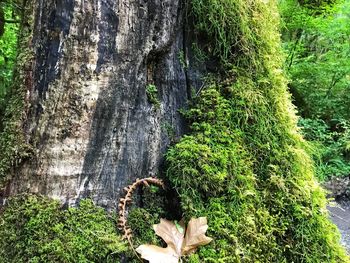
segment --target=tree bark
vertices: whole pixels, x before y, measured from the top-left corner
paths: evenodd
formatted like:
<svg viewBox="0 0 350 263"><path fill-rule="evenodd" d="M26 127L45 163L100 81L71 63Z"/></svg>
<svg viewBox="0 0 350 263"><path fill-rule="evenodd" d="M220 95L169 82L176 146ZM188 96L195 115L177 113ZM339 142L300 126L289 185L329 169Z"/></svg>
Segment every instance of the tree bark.
<svg viewBox="0 0 350 263"><path fill-rule="evenodd" d="M159 174L164 154L169 144L185 132L186 126L178 110L185 107L190 95L191 86L198 88L200 71L195 69L186 69L179 57L182 52L186 54L191 43L187 39L183 24L184 4L179 0L124 0L33 0L35 22L33 32L34 59L32 63L32 83L28 88L27 97L28 105L24 127L28 142L34 146L35 155L15 170L10 185L10 195L25 192L31 192L43 194L58 199L71 205L81 198L91 198L104 207L113 208L117 206L120 190L134 179ZM159 109L147 99L146 86L153 83L158 89Z"/></svg>

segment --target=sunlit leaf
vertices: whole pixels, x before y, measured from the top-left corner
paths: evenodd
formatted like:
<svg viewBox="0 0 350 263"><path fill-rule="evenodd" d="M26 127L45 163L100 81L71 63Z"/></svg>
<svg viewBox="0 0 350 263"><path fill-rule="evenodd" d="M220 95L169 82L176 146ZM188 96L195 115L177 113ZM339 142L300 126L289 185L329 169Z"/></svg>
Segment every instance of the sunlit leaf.
<svg viewBox="0 0 350 263"><path fill-rule="evenodd" d="M206 216L195 219L193 218L189 221L185 236L184 233L185 227L182 221L178 222L173 222L165 219L161 219L161 223L153 226L155 233L159 236L169 245L165 248L152 245L142 245L137 248L136 251L141 254L142 258L147 260L151 263L177 263L181 256L187 255L195 251L198 246L208 244L212 239L206 236L205 233L208 228Z"/></svg>

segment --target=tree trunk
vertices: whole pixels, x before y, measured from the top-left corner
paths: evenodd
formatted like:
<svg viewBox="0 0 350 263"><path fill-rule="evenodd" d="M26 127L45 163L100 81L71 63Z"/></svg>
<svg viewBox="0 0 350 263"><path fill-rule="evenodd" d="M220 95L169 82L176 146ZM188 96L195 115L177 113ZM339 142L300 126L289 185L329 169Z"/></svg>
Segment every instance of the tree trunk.
<svg viewBox="0 0 350 263"><path fill-rule="evenodd" d="M184 4L179 0L140 0L136 1L100 0L34 0L34 26L32 43L34 50L34 59L32 63L32 85L29 86L27 94L28 105L24 127L28 142L34 146L35 155L15 170L10 186L10 195L25 192L35 192L59 199L71 205L81 198L91 198L101 205L112 209L117 205L120 189L135 179L159 174L163 156L168 145L185 131L185 124L178 111L185 106L190 94L190 87L198 84L198 71L185 69L184 62L179 57L187 52L187 47L191 44L186 39L183 27ZM154 84L158 91L148 95L146 89ZM160 100L159 108L154 100ZM153 101L148 97L154 95Z"/></svg>

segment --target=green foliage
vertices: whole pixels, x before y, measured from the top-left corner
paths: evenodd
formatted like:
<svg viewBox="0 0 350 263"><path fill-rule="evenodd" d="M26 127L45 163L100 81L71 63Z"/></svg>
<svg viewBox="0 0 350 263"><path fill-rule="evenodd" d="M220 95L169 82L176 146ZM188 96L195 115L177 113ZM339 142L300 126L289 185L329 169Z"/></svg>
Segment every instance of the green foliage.
<svg viewBox="0 0 350 263"><path fill-rule="evenodd" d="M337 0L298 0L298 3L302 6L308 8L314 12L316 14L320 14L327 10L331 6L337 2Z"/></svg>
<svg viewBox="0 0 350 263"><path fill-rule="evenodd" d="M316 173L319 180L324 181L334 176L342 176L350 174L350 125L349 121L343 120L333 120L332 127L322 120L314 119L300 119L299 124L302 128L302 131L306 139L312 142L313 148L312 154L316 164Z"/></svg>
<svg viewBox="0 0 350 263"><path fill-rule="evenodd" d="M243 1L192 0L192 13L195 17L195 27L210 39L207 51L209 55L215 56L221 61L222 69L215 78L206 82L206 87L196 99L191 109L185 114L191 125L191 134L183 137L179 143L169 149L166 157L168 165L167 176L179 194L184 215L188 218L203 216L208 218L208 235L214 239L210 244L199 249L198 253L188 258L189 262L332 262L350 262L349 258L339 243L339 234L334 225L330 222L325 208L326 200L324 193L314 180L312 163L307 153L309 147L298 132L296 115L287 90L286 79L281 69L283 65L278 28L278 13L275 1Z"/></svg>
<svg viewBox="0 0 350 263"><path fill-rule="evenodd" d="M70 208L67 210L63 210L58 202L42 197L29 195L10 198L0 217L0 262L8 263L47 262L117 262L119 258L119 254L126 249L125 245L116 233L115 222L115 215L107 215L102 208L98 208L89 200L85 200L81 201L79 208Z"/></svg>
<svg viewBox="0 0 350 263"><path fill-rule="evenodd" d="M146 94L149 101L151 103L157 108L161 107L160 106L160 102L158 98L158 91L157 87L153 84L148 84L146 87Z"/></svg>
<svg viewBox="0 0 350 263"><path fill-rule="evenodd" d="M327 122L333 119L350 119L350 80L348 74L350 71L350 62L348 58L350 53L350 42L347 40L350 33L350 26L348 22L348 18L350 14L350 2L344 2L333 7L332 13L326 16L319 16L315 17L306 9L300 6L294 0L283 0L280 6L281 12L283 16L284 26L283 35L285 52L288 54L287 61L287 69L291 79L290 88L300 112L303 117L315 119L316 118L322 119Z"/></svg>
<svg viewBox="0 0 350 263"><path fill-rule="evenodd" d="M332 6L327 5L328 13L318 16L314 16L314 9L306 8L300 5L294 0L282 0L280 8L284 23L283 32L284 47L287 54L286 66L291 80L289 87L299 111L304 118L300 123L304 129L304 133L307 139L312 141L315 149L313 155L316 165L316 175L321 180L325 180L333 176L347 176L350 171L350 165L346 145L349 140L347 128L350 117L350 81L349 77L350 67L349 55L350 45L348 38L350 31L348 20L350 13L350 1L336 3Z"/></svg>
<svg viewBox="0 0 350 263"><path fill-rule="evenodd" d="M1 36L0 34L0 118L3 113L6 102L5 97L11 85L13 69L16 56L17 52L17 47L18 23L5 23L4 28L4 34ZM9 4L4 2L0 2L0 9L4 14L4 19L13 21L18 19L13 6Z"/></svg>

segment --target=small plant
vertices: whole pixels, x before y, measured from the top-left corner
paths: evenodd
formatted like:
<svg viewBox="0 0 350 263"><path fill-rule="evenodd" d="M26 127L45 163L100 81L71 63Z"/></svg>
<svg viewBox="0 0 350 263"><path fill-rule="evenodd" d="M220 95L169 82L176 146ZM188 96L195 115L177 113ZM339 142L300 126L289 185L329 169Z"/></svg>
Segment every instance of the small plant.
<svg viewBox="0 0 350 263"><path fill-rule="evenodd" d="M160 223L153 226L155 233L159 236L169 245L165 248L152 245L142 245L137 248L136 251L141 254L142 258L146 259L151 263L157 263L161 259L163 260L160 262L178 263L181 257L195 252L198 246L205 245L211 242L212 239L204 235L208 228L206 217L202 217L198 218L192 218L189 222L185 232L185 226L183 222L173 222L165 219L161 219Z"/></svg>
<svg viewBox="0 0 350 263"><path fill-rule="evenodd" d="M208 58L208 55L202 50L198 44L199 43L193 42L191 48L192 46L192 50L194 54L195 60L196 58L197 62L201 63L205 62Z"/></svg>
<svg viewBox="0 0 350 263"><path fill-rule="evenodd" d="M332 125L327 124L326 122L320 119L312 119L300 118L299 123L302 129L302 132L305 138L310 141L312 148L311 154L314 160L316 168L316 175L319 180L323 181L331 179L333 176L340 177L348 176L350 172L350 159L349 152L350 130L350 123L345 120L332 120Z"/></svg>
<svg viewBox="0 0 350 263"><path fill-rule="evenodd" d="M180 52L179 50L178 58L183 69L187 69L188 67L188 63L187 65L185 54L183 50L181 50Z"/></svg>
<svg viewBox="0 0 350 263"><path fill-rule="evenodd" d="M161 126L162 130L164 130L168 136L169 140L172 142L174 142L175 141L176 133L175 129L170 123L166 121L167 122L162 123Z"/></svg>
<svg viewBox="0 0 350 263"><path fill-rule="evenodd" d="M153 84L148 84L146 88L146 94L150 103L154 105L157 108L161 107L160 106L160 102L158 98L158 91L157 87Z"/></svg>

